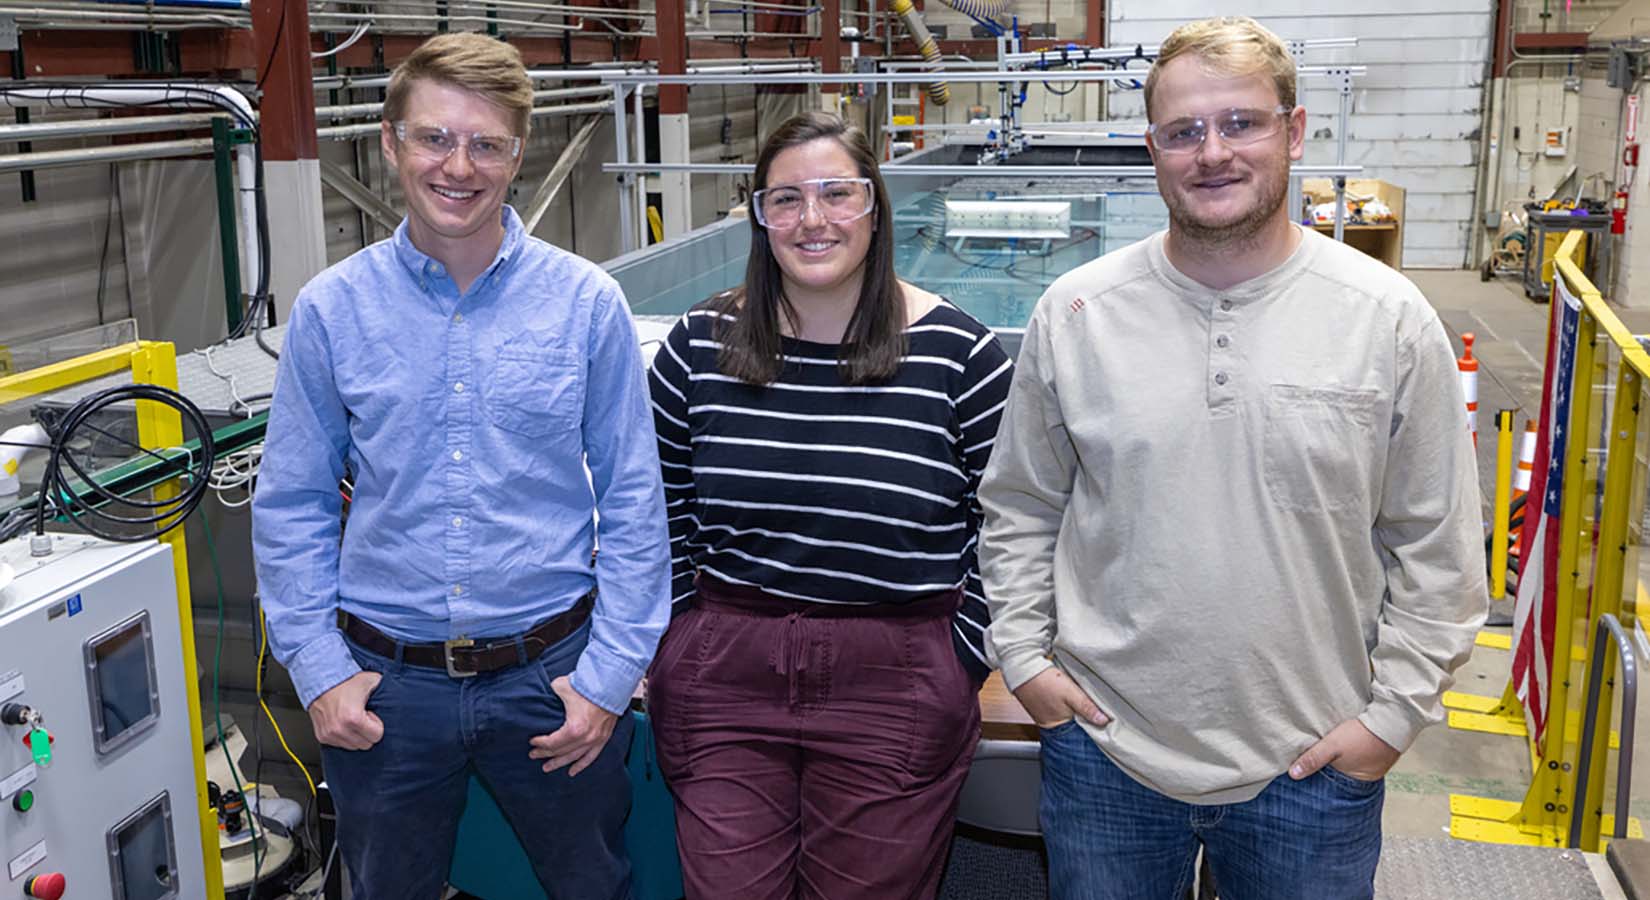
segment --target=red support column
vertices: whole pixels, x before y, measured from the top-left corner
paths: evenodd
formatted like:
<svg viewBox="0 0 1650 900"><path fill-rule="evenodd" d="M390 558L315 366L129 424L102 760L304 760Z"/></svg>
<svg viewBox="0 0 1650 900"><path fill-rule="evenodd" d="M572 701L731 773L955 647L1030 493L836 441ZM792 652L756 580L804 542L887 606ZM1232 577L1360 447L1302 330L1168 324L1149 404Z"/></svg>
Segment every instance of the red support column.
<svg viewBox="0 0 1650 900"><path fill-rule="evenodd" d="M822 64L822 72L826 74L836 74L841 72L841 7L840 0L822 0L820 16L820 56ZM840 84L821 84L820 92L834 94L840 90Z"/></svg>
<svg viewBox="0 0 1650 900"><path fill-rule="evenodd" d="M324 212L320 182L309 27L306 0L252 0L254 48L261 94L259 130L263 155L262 178L269 230L269 254L260 264L267 266L269 289L279 321L287 318L300 288L327 266Z"/></svg>
<svg viewBox="0 0 1650 900"><path fill-rule="evenodd" d="M287 161L318 158L308 17L306 0L253 0L252 9L255 56L258 62L257 80L263 92L260 104L260 128L265 161Z"/></svg>
<svg viewBox="0 0 1650 900"><path fill-rule="evenodd" d="M682 0L658 0L656 7L656 28L658 36L659 71L661 75L675 75L684 74L687 55L687 45L685 27L685 10ZM685 114L687 110L687 88L682 85L661 85L659 89L659 113L664 114Z"/></svg>

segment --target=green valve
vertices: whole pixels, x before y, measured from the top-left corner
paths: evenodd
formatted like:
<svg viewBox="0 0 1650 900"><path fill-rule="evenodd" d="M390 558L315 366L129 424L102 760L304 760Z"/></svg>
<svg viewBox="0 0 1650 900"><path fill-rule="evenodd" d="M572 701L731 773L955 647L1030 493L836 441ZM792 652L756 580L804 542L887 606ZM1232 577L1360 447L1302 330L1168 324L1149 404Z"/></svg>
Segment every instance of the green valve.
<svg viewBox="0 0 1650 900"><path fill-rule="evenodd" d="M30 748L36 766L45 767L50 765L52 756L50 736L45 729L37 727L30 734Z"/></svg>

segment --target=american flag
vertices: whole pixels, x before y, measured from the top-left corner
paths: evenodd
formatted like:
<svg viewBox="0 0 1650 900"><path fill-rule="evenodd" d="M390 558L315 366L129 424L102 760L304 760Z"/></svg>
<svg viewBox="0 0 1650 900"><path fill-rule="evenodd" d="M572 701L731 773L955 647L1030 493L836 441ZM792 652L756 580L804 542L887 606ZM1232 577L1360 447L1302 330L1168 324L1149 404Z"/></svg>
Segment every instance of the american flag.
<svg viewBox="0 0 1650 900"><path fill-rule="evenodd" d="M1535 527L1522 530L1521 553L1526 565L1519 577L1513 624L1514 654L1512 676L1516 694L1523 707L1527 726L1539 753L1545 729L1550 675L1553 665L1560 530L1559 517L1563 494L1563 472L1581 302L1569 293L1562 278L1555 273L1554 327L1550 331L1546 370L1549 374L1544 391L1529 497L1541 499Z"/></svg>

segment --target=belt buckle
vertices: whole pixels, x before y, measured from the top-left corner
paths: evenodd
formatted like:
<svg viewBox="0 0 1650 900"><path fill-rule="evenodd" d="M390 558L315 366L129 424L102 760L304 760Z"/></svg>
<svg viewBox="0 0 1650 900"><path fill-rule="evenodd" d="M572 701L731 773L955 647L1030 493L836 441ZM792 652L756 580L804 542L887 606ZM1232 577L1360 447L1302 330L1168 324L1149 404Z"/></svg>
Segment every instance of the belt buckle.
<svg viewBox="0 0 1650 900"><path fill-rule="evenodd" d="M445 640L443 644L444 659L447 674L452 678L459 679L473 677L480 673L476 671L460 671L455 668L453 652L456 648L466 648L475 645L475 640L464 638Z"/></svg>

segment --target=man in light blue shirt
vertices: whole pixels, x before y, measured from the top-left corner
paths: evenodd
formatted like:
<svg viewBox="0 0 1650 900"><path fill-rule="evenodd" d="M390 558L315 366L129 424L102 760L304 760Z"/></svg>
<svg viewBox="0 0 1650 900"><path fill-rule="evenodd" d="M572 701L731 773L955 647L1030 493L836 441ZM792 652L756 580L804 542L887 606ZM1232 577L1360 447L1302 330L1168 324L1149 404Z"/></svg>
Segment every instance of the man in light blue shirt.
<svg viewBox="0 0 1650 900"><path fill-rule="evenodd" d="M383 152L398 175L409 213L392 238L365 249L315 277L299 294L283 347L253 515L258 580L275 655L287 667L312 720L339 815L339 847L357 900L440 897L471 772L488 785L527 851L546 893L557 900L616 900L630 896L622 829L630 800L623 759L631 731L627 708L668 620L668 545L656 447L638 342L621 291L599 267L529 236L504 199L521 162L533 94L517 50L483 35L455 34L432 38L397 68L384 105ZM340 481L354 479L345 528Z"/></svg>

